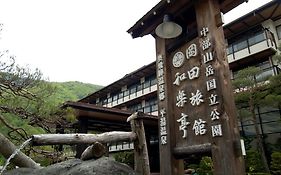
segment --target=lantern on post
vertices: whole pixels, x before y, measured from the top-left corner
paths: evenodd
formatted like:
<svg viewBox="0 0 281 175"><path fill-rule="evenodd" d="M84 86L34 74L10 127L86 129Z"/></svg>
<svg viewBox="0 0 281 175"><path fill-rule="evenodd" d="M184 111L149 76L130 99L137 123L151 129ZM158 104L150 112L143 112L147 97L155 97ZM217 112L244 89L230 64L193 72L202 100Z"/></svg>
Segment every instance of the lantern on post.
<svg viewBox="0 0 281 175"><path fill-rule="evenodd" d="M176 23L172 21L171 16L172 15L166 14L165 13L163 20L163 22L157 26L157 28L155 30L156 35L162 38L167 39L178 37L182 32L182 27Z"/></svg>

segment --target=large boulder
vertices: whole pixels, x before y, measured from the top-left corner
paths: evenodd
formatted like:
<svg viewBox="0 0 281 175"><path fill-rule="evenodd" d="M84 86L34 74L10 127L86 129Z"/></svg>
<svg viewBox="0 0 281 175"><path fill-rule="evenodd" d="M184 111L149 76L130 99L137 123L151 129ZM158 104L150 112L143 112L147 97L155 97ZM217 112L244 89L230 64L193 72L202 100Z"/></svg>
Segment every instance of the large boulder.
<svg viewBox="0 0 281 175"><path fill-rule="evenodd" d="M48 166L41 169L21 168L20 168L5 172L4 175L136 175L138 174L133 171L133 169L126 165L115 161L107 157L102 157L102 158L95 160L81 161L83 160L77 159L73 159L69 160L59 163Z"/></svg>

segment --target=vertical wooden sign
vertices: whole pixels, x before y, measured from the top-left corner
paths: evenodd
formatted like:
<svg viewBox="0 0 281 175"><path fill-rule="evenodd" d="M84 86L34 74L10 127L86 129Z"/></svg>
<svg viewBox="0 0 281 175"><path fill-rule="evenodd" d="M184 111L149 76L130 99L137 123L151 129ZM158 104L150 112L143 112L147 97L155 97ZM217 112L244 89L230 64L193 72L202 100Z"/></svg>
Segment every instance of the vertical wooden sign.
<svg viewBox="0 0 281 175"><path fill-rule="evenodd" d="M178 175L183 174L183 163L180 159L190 154L206 152L212 152L212 156L214 164L215 174L227 174L231 175L244 174L243 158L241 154L239 132L237 125L234 101L225 49L226 49L222 25L221 27L216 20L220 12L218 0L202 0L195 3L195 7L198 33L198 37L180 47L171 53L166 53L165 40L160 38L156 38L157 61L156 59L157 70L159 110L159 132L160 154L160 174Z"/></svg>
<svg viewBox="0 0 281 175"><path fill-rule="evenodd" d="M176 141L173 133L175 129L173 122L173 118L174 108L169 104L173 104L173 98L171 98L172 90L171 82L172 80L170 72L171 70L170 64L167 58L165 45L165 39L160 38L156 38L156 48L157 52L156 65L156 69L158 88L158 101L159 131L159 142L160 164L160 173L163 175L179 175L183 174L184 170L183 165L183 161L175 158L173 155L173 148L175 147Z"/></svg>
<svg viewBox="0 0 281 175"><path fill-rule="evenodd" d="M226 48L223 30L223 28L217 20L220 13L219 3L218 0L203 0L195 5L199 38L199 42L202 45L210 45L209 49L202 47L202 51L203 63L211 56L213 60L205 64L206 70L211 64L216 74L207 78L205 83L207 83L214 79L216 84L216 88L215 91L219 101L217 107L212 109L217 109L218 119L213 120L211 124L212 130L212 138L211 142L212 146L212 157L214 164L214 174L226 174L230 175L245 174L243 159L240 142L239 130L237 125L236 114L236 110L234 102L233 91L231 84L229 68L227 63ZM213 91L208 91L211 96ZM215 137L213 136L221 136L222 137Z"/></svg>

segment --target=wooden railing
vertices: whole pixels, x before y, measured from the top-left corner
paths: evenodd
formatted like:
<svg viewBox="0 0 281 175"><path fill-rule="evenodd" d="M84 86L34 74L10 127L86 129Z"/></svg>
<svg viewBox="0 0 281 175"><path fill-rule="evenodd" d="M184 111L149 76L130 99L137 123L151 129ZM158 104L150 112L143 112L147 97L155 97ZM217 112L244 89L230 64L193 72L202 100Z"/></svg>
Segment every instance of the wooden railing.
<svg viewBox="0 0 281 175"><path fill-rule="evenodd" d="M134 149L135 169L136 173L145 175L149 175L150 173L149 160L148 156L147 145L145 137L145 132L143 122L141 118L144 114L140 112L137 112L128 117L127 122L130 122L132 131L130 132L124 132L116 131L108 132L100 134L48 134L32 135L32 142L33 146L40 145L50 145L65 144L69 145L80 144L92 144L84 150L81 156L81 159L84 160L101 157L106 151L104 145L108 143L112 143L122 141L134 141Z"/></svg>

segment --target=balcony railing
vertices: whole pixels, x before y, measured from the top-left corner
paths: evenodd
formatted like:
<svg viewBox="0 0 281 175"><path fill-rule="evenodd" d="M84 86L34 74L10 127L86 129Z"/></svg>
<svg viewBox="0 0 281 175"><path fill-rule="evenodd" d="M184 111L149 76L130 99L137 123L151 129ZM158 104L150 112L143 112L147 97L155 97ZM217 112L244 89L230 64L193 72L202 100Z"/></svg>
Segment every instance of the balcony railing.
<svg viewBox="0 0 281 175"><path fill-rule="evenodd" d="M231 63L249 56L266 50L271 49L273 54L276 50L276 45L273 34L269 31L265 29L254 35L252 35L246 38L236 42L229 45L227 49L228 58L228 62Z"/></svg>
<svg viewBox="0 0 281 175"><path fill-rule="evenodd" d="M126 93L122 93L122 95L120 95L121 93L115 98L111 98L105 99L103 101L102 106L107 107L114 107L121 104L125 103L132 100L143 96L151 93L157 91L157 84L152 84L151 86L144 88L146 87L144 87L140 89L135 90L137 91Z"/></svg>

